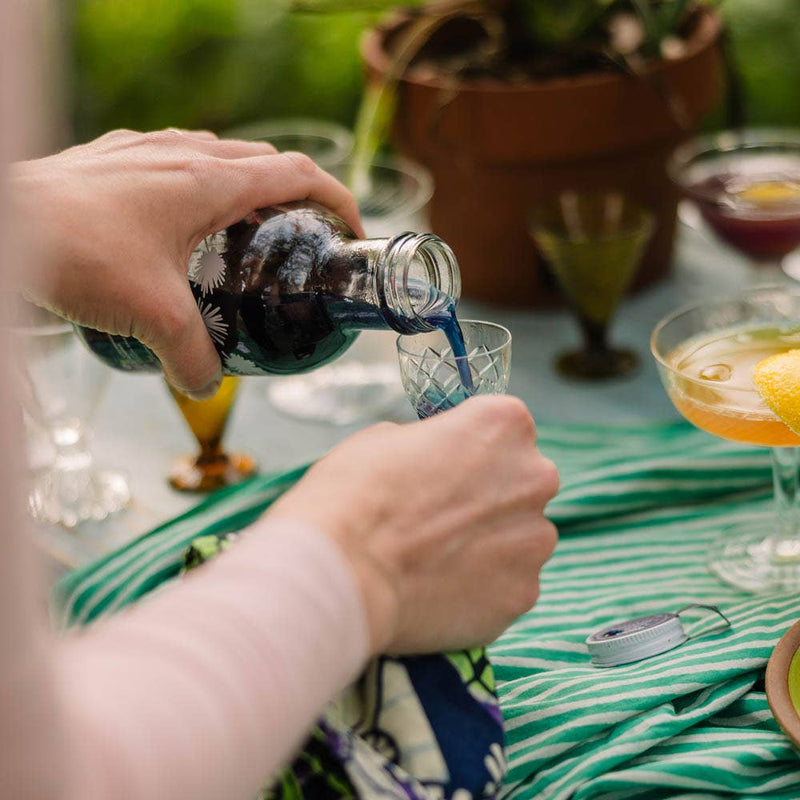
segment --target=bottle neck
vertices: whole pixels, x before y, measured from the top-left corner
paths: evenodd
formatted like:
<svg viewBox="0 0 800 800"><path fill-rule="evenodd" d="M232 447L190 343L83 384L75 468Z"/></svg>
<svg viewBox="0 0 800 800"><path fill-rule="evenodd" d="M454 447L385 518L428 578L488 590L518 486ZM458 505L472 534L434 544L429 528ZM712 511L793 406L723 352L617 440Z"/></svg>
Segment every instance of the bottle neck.
<svg viewBox="0 0 800 800"><path fill-rule="evenodd" d="M433 234L420 234L405 232L390 238L372 239L354 241L350 245L367 263L367 284L361 287L361 294L369 294L387 325L402 334L430 331L438 327L437 322L450 311L460 297L460 275L455 255L445 242Z"/></svg>

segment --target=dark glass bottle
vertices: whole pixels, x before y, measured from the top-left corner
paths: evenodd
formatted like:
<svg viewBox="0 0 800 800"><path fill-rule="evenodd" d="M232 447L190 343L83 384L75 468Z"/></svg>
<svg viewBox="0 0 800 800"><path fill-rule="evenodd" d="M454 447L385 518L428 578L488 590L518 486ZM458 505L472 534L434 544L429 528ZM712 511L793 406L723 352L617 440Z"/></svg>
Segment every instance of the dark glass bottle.
<svg viewBox="0 0 800 800"><path fill-rule="evenodd" d="M189 281L206 326L222 360L225 375L293 374L316 368L339 356L363 329L393 329L401 333L422 332L445 326L453 319L454 307L460 293L460 279L456 259L447 244L432 234L402 233L390 238L359 240L343 221L316 205L305 201L257 210L224 231L207 238L191 257ZM90 349L110 366L125 370L161 370L154 352L136 340L79 327L78 332Z"/></svg>

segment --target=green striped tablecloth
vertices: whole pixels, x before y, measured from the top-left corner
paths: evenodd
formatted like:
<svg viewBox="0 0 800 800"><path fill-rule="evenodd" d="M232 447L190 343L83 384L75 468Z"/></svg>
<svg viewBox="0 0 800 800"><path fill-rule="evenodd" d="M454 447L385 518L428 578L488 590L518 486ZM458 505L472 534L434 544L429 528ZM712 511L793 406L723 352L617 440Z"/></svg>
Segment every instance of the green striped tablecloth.
<svg viewBox="0 0 800 800"><path fill-rule="evenodd" d="M506 728L509 769L503 794L516 798L684 798L749 797L800 798L800 758L771 718L762 685L765 664L776 641L800 615L800 595L753 597L723 586L707 572L703 561L710 542L728 523L745 518L770 522L771 481L767 451L725 443L681 423L631 428L540 426L540 445L562 471L562 489L548 510L562 532L558 549L542 575L542 596L536 607L517 621L491 648ZM117 553L71 574L58 588L55 606L62 624L83 623L124 605L174 575L184 549L196 535L243 527L302 473L302 469L282 476L262 478L215 496ZM719 604L733 623L731 630L691 640L680 648L632 665L602 670L590 666L584 642L588 634L621 618L677 610L693 601Z"/></svg>

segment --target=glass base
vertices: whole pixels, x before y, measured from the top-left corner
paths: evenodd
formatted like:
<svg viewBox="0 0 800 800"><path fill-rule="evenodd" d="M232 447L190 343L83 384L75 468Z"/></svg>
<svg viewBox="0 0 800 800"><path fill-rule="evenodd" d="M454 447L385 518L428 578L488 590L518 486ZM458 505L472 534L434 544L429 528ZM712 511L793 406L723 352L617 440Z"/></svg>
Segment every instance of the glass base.
<svg viewBox="0 0 800 800"><path fill-rule="evenodd" d="M225 454L213 460L201 461L197 456L185 456L176 460L169 476L169 483L175 490L191 492L209 492L239 483L256 474L256 463L250 456L235 453Z"/></svg>
<svg viewBox="0 0 800 800"><path fill-rule="evenodd" d="M276 379L268 384L267 391L269 400L274 407L282 413L295 418L344 425L380 419L405 399L396 363L363 364L355 362L327 366L308 374Z"/></svg>
<svg viewBox="0 0 800 800"><path fill-rule="evenodd" d="M762 593L783 591L794 592L800 590L800 540L779 542L777 548L767 536L772 522L759 524L754 523L734 525L725 529L714 544L709 554L708 565L711 571L724 582L747 592Z"/></svg>
<svg viewBox="0 0 800 800"><path fill-rule="evenodd" d="M638 355L628 350L620 350L611 349L601 352L575 351L562 354L556 358L556 368L561 374L571 378L582 380L600 380L623 376L630 373L636 369L639 363Z"/></svg>
<svg viewBox="0 0 800 800"><path fill-rule="evenodd" d="M131 495L127 480L122 473L110 471L77 474L70 472L50 469L39 474L29 495L29 508L36 521L62 525L67 528L73 528L81 522L88 520L101 520L123 509L130 503Z"/></svg>

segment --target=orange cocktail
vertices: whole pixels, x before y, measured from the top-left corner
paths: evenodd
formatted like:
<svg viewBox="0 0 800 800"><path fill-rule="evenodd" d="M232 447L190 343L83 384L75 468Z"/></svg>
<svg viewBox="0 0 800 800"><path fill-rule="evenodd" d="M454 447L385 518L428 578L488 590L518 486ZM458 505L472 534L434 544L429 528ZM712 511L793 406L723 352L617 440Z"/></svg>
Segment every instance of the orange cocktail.
<svg viewBox="0 0 800 800"><path fill-rule="evenodd" d="M772 521L761 518L725 522L716 543L708 549L709 568L722 579L736 587L751 591L800 590L800 435L794 431L800 431L800 288L762 285L728 299L709 300L682 308L666 317L656 326L650 342L662 382L677 409L698 427L721 438L770 448L772 458L775 513Z"/></svg>
<svg viewBox="0 0 800 800"><path fill-rule="evenodd" d="M738 325L693 337L669 352L665 360L671 371L665 387L677 409L696 426L725 439L763 446L800 446L800 437L775 415L754 387L753 374L757 364L772 355L800 347L800 328L788 329L761 325Z"/></svg>

